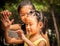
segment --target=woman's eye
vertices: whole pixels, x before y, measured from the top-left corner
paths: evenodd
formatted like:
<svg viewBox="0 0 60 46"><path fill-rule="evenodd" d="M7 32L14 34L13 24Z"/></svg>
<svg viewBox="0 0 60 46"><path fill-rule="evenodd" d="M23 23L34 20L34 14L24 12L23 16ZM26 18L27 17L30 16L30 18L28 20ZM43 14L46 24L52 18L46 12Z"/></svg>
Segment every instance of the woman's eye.
<svg viewBox="0 0 60 46"><path fill-rule="evenodd" d="M32 25L31 23L30 26Z"/></svg>
<svg viewBox="0 0 60 46"><path fill-rule="evenodd" d="M34 13L32 12L34 11L30 11L30 14Z"/></svg>
<svg viewBox="0 0 60 46"><path fill-rule="evenodd" d="M20 15L23 16L25 15Z"/></svg>

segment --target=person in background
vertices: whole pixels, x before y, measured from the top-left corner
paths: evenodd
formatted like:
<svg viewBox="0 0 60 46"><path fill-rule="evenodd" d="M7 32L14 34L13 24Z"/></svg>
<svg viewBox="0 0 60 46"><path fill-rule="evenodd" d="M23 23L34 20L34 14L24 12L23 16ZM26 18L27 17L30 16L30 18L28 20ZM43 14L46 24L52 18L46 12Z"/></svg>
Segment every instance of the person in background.
<svg viewBox="0 0 60 46"><path fill-rule="evenodd" d="M20 16L22 21L25 23L26 21L26 19L30 13L33 13L30 11L35 10L35 8L33 4L29 1L23 1L19 4L18 8L18 12ZM8 24L7 22L7 26L9 24L11 26L8 28L12 29L16 29L15 27L16 27L15 23L13 26L11 24L13 21L14 20L10 21L9 18L9 17L11 13L8 12L10 11L3 11L1 12L4 16L5 14L7 18L6 20L8 21L9 20L10 22ZM16 24L18 25L18 28L17 29L21 27L19 27L20 24ZM47 35L46 38L48 39ZM46 35L44 34L43 34L44 36ZM4 24L5 24L5 23L4 22ZM15 40L16 40L16 39L15 38Z"/></svg>
<svg viewBox="0 0 60 46"><path fill-rule="evenodd" d="M26 32L27 32L27 36L26 37L23 37L24 36L22 31L20 31L19 30L17 31L18 33L22 38L24 40L24 42L26 42L25 46L29 46L28 43L29 41L28 40L30 40L32 42L32 44L30 44L30 46L48 46L48 44L45 38L41 35L41 33L44 33L45 30L42 30L46 28L46 26L45 25L47 21L46 19L45 16L43 16L40 14L40 12L37 11L33 11L33 13L29 17L27 17L27 19L26 19ZM27 38L26 38L27 37Z"/></svg>

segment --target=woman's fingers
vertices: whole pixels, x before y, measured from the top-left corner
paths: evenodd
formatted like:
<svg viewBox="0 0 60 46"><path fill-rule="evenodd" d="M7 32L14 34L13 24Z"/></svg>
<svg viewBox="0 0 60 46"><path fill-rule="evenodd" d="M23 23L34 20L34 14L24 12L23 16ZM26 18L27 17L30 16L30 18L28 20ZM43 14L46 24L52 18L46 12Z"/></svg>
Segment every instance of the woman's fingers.
<svg viewBox="0 0 60 46"><path fill-rule="evenodd" d="M21 34L21 30L19 30L15 31L19 34Z"/></svg>
<svg viewBox="0 0 60 46"><path fill-rule="evenodd" d="M8 16L9 18L12 13L9 11L7 10L5 11L7 16Z"/></svg>
<svg viewBox="0 0 60 46"><path fill-rule="evenodd" d="M1 14L6 15L6 11L5 10L1 12Z"/></svg>
<svg viewBox="0 0 60 46"><path fill-rule="evenodd" d="M4 24L6 20L2 17L1 20L3 24Z"/></svg>
<svg viewBox="0 0 60 46"><path fill-rule="evenodd" d="M2 22L5 27L7 27L12 24L13 20L12 21L8 20L10 19L6 17L8 16L3 15L1 19Z"/></svg>
<svg viewBox="0 0 60 46"><path fill-rule="evenodd" d="M4 23L4 19L2 17L1 19L2 23Z"/></svg>
<svg viewBox="0 0 60 46"><path fill-rule="evenodd" d="M1 21L4 23L8 22L6 23L8 24L12 24L14 20L14 19L11 20L11 22L7 16L2 16Z"/></svg>
<svg viewBox="0 0 60 46"><path fill-rule="evenodd" d="M5 19L9 19L10 16L8 15L12 14L7 10L3 11L0 13L4 15L1 16Z"/></svg>
<svg viewBox="0 0 60 46"><path fill-rule="evenodd" d="M6 18L7 20L6 15L3 15L2 16L5 20Z"/></svg>
<svg viewBox="0 0 60 46"><path fill-rule="evenodd" d="M14 21L14 20L13 18L11 21L11 25Z"/></svg>
<svg viewBox="0 0 60 46"><path fill-rule="evenodd" d="M4 17L5 16L2 16L1 21L4 22L6 21Z"/></svg>
<svg viewBox="0 0 60 46"><path fill-rule="evenodd" d="M3 22L7 22L8 19L7 18L5 15L2 15L2 18L1 18Z"/></svg>
<svg viewBox="0 0 60 46"><path fill-rule="evenodd" d="M5 15L7 15L9 18L12 13L10 11L6 10L5 10L1 12L0 13L0 14Z"/></svg>
<svg viewBox="0 0 60 46"><path fill-rule="evenodd" d="M21 30L17 30L16 32L21 35L22 34L24 34L22 30L20 29Z"/></svg>

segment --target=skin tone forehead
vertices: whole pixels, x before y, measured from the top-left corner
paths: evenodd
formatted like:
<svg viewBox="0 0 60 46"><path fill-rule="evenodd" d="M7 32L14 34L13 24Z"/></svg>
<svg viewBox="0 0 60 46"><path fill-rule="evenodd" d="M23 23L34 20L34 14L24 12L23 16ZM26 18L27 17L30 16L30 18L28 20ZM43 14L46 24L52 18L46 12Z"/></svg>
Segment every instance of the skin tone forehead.
<svg viewBox="0 0 60 46"><path fill-rule="evenodd" d="M28 11L32 10L32 6L30 5L26 5L22 7L20 11L20 13L27 13L27 11ZM25 12L23 12L23 11L24 11Z"/></svg>
<svg viewBox="0 0 60 46"><path fill-rule="evenodd" d="M29 23L37 22L36 17L37 16L29 16L28 18L27 16L26 23L26 24Z"/></svg>

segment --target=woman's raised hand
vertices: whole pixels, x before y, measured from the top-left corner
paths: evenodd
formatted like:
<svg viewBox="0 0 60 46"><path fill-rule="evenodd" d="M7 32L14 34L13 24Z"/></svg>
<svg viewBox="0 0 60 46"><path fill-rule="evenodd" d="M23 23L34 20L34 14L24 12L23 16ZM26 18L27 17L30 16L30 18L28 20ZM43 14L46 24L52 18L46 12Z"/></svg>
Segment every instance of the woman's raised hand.
<svg viewBox="0 0 60 46"><path fill-rule="evenodd" d="M8 30L10 26L14 20L13 18L10 22L9 18L11 14L12 13L7 10L4 11L0 12L2 15L1 21L2 21L3 26L5 30Z"/></svg>
<svg viewBox="0 0 60 46"><path fill-rule="evenodd" d="M6 10L2 11L1 10L0 14L5 15L7 15L9 18L12 13L10 11Z"/></svg>

